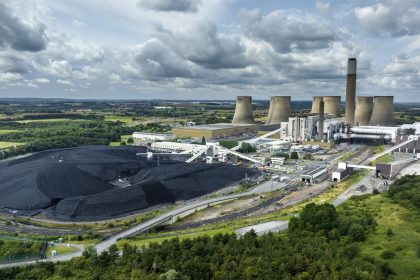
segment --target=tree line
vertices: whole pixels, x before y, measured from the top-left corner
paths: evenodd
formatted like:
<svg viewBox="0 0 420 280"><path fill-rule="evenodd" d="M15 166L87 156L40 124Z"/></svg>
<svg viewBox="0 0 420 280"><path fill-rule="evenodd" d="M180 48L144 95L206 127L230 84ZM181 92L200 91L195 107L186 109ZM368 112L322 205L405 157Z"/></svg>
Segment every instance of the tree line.
<svg viewBox="0 0 420 280"><path fill-rule="evenodd" d="M176 238L165 241L161 244L153 243L146 247L137 248L126 244L121 249L114 245L106 252L97 254L93 247L88 247L81 257L62 263L43 263L26 267L9 268L0 271L0 279L147 279L163 280L168 279L198 279L202 280L211 279L323 279L387 279L392 272L387 265L361 255L357 246L359 242L363 242L367 233L375 228L375 223L372 217L365 213L337 212L334 206L327 204L320 205L310 204L304 208L299 217L291 218L289 232L281 234L267 234L259 237L252 231L241 237L231 234L219 234L212 237L207 236L181 240ZM117 252L122 250L122 256Z"/></svg>

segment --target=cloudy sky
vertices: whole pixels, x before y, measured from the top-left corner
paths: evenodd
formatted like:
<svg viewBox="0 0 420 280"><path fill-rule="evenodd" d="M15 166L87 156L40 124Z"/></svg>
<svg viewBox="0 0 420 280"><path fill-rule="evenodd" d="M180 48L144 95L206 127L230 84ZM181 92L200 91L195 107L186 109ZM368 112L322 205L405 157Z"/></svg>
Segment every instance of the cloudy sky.
<svg viewBox="0 0 420 280"><path fill-rule="evenodd" d="M357 87L359 95L394 95L397 101L420 101L420 0L349 1L305 0L74 0L0 0L0 97L33 97L139 99L231 99L238 95L251 95L256 99L264 99L271 95L292 95L293 100L309 100L314 95L344 95L347 57L356 57L358 61L358 76Z"/></svg>

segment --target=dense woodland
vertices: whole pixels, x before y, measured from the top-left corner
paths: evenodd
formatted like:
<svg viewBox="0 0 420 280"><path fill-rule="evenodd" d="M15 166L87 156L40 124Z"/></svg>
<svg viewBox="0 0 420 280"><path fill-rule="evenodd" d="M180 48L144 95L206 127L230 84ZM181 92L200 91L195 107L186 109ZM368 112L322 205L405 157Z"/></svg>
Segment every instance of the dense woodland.
<svg viewBox="0 0 420 280"><path fill-rule="evenodd" d="M0 279L192 279L341 279L386 279L392 272L387 265L361 255L357 244L364 241L367 233L375 229L375 222L372 217L364 213L353 212L339 213L332 205L326 204L322 205L308 204L298 217L291 219L290 230L287 234L269 234L258 238L253 231L239 238L233 234L217 235L213 237L203 237L181 240L175 238L160 244L152 244L148 247L137 248L126 245L122 248L122 257L116 252L120 249L113 245L109 251L99 255L91 248L87 248L82 257L63 263L44 263L34 266L4 269L0 271Z"/></svg>

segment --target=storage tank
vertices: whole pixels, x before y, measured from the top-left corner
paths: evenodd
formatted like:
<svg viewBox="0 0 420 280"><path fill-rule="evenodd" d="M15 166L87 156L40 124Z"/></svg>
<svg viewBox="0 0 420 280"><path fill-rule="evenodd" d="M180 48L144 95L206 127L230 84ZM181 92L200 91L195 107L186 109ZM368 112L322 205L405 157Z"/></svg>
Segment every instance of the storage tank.
<svg viewBox="0 0 420 280"><path fill-rule="evenodd" d="M290 101L291 97L289 96L274 96L272 100L271 104L273 104L273 108L271 113L271 117L268 119L266 123L267 125L280 124L281 122L288 121L288 119L291 115L291 105ZM270 111L269 109L269 113L270 115Z"/></svg>
<svg viewBox="0 0 420 280"><path fill-rule="evenodd" d="M352 125L355 123L355 119L356 85L356 79L357 63L356 58L350 58L348 59L347 70L346 95L345 119L345 124L349 124Z"/></svg>
<svg viewBox="0 0 420 280"><path fill-rule="evenodd" d="M252 97L250 96L238 96L236 99L236 106L234 116L232 122L234 124L252 124L254 123L254 119L252 107Z"/></svg>
<svg viewBox="0 0 420 280"><path fill-rule="evenodd" d="M327 114L331 114L337 117L341 117L341 97L339 96L325 96L323 97L324 105L324 113Z"/></svg>
<svg viewBox="0 0 420 280"><path fill-rule="evenodd" d="M270 98L270 102L269 109L265 125L270 125L271 123L272 114L274 107L274 96L271 96Z"/></svg>
<svg viewBox="0 0 420 280"><path fill-rule="evenodd" d="M356 99L355 122L354 120L354 125L364 126L369 125L370 120L371 118L373 107L373 97L365 96L358 96Z"/></svg>
<svg viewBox="0 0 420 280"><path fill-rule="evenodd" d="M369 125L376 126L394 126L395 124L393 109L393 96L374 96L373 101L373 108L370 120Z"/></svg>
<svg viewBox="0 0 420 280"><path fill-rule="evenodd" d="M322 102L323 97L321 96L315 96L313 97L311 113L316 114L320 113L319 112L319 107L321 100Z"/></svg>

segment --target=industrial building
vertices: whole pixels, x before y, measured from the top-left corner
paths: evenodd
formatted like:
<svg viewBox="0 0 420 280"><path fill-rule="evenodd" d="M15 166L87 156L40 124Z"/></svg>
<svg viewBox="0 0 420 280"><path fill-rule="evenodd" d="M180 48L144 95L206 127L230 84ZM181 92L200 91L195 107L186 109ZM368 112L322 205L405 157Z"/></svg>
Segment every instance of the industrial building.
<svg viewBox="0 0 420 280"><path fill-rule="evenodd" d="M137 140L144 141L167 141L172 140L175 138L173 134L156 133L140 132L135 132L132 134L132 138Z"/></svg>
<svg viewBox="0 0 420 280"><path fill-rule="evenodd" d="M321 123L319 114L314 116L302 117L291 117L288 122L282 122L280 126L280 139L290 141L301 141L318 140L320 134L323 134L322 141L333 141L335 133L340 133L344 128L344 118L336 118L332 115L324 115L324 119Z"/></svg>
<svg viewBox="0 0 420 280"><path fill-rule="evenodd" d="M201 139L203 136L207 139L213 139L226 138L235 136L239 136L245 134L256 134L258 130L258 124L243 124L217 123L219 124L214 124L200 125L188 127L177 127L172 129L172 133L176 136L180 138L192 138Z"/></svg>
<svg viewBox="0 0 420 280"><path fill-rule="evenodd" d="M251 124L255 123L253 114L252 103L252 97L250 96L238 96L236 99L236 104L234 116L232 122L232 124Z"/></svg>
<svg viewBox="0 0 420 280"><path fill-rule="evenodd" d="M318 167L311 168L307 171L301 174L300 177L301 181L307 183L318 183L323 181L328 178L327 168L326 170L326 168L322 166L318 166Z"/></svg>

